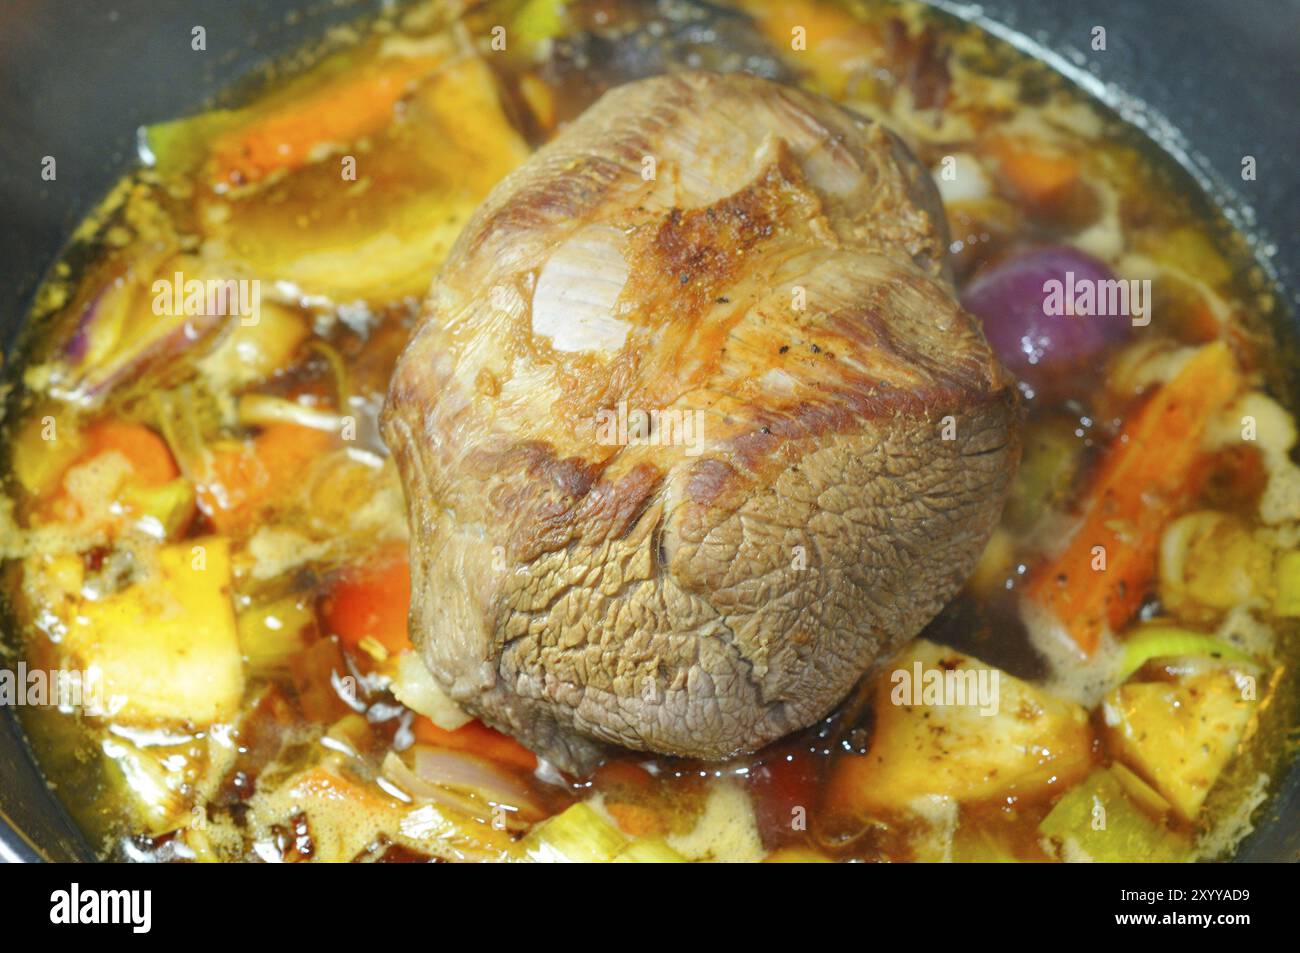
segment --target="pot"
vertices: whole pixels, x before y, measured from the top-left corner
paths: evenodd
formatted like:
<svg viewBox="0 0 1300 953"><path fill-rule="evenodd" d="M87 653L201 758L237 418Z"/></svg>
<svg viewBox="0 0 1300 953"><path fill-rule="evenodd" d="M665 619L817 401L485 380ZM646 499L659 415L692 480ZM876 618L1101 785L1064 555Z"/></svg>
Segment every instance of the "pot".
<svg viewBox="0 0 1300 953"><path fill-rule="evenodd" d="M201 0L162 5L146 0L91 4L70 0L8 0L0 42L0 178L0 337L8 354L38 285L73 229L136 158L136 128L192 112L227 92L233 78L255 77L274 59L383 4L383 0ZM1294 159L1300 150L1294 91L1300 87L1300 5L1286 0L1186 0L1176 5L1100 0L1068 5L1019 0L984 0L980 5L931 0L949 13L971 20L1045 61L1135 123L1188 172L1189 186L1207 194L1254 243L1257 256L1287 298L1290 326L1278 330L1288 340L1300 340L1300 310L1295 307L1300 246L1293 215L1300 202ZM0 711L0 861L89 860L95 855L43 780L11 709ZM1292 755L1235 859L1245 861L1295 861L1300 853L1300 762ZM206 51L190 48L195 25L206 28ZM55 179L45 182L40 172L45 156L55 157ZM1106 51L1091 50L1096 27L1106 29ZM1243 160L1254 156L1255 178L1242 178ZM1300 403L1300 388L1292 386L1292 407Z"/></svg>

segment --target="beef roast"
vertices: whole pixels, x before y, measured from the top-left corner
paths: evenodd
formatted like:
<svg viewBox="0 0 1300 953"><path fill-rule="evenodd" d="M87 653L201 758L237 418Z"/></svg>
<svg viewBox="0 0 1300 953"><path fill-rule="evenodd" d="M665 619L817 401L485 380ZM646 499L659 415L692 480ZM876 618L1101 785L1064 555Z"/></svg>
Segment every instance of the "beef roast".
<svg viewBox="0 0 1300 953"><path fill-rule="evenodd" d="M996 523L1018 455L1019 410L1013 386L970 316L957 306L944 264L947 243L942 212L927 174L886 129L811 94L754 77L685 73L634 82L611 91L494 190L464 230L429 295L421 321L394 374L382 423L404 479L411 526L414 640L434 676L463 707L571 772L588 769L610 744L710 760L749 751L827 715L871 665L916 634L963 583Z"/></svg>

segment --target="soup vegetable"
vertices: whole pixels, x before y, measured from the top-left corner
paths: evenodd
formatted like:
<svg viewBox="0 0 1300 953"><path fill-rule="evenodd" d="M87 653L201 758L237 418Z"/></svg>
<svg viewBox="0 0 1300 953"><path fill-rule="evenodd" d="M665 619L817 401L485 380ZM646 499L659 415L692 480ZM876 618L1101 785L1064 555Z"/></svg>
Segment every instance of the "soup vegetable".
<svg viewBox="0 0 1300 953"><path fill-rule="evenodd" d="M1185 179L1114 116L1037 63L970 27L920 7L790 0L717 6L681 0L531 0L411 6L329 36L319 49L226 106L140 130L141 164L83 225L42 289L12 372L5 427L4 586L13 663L31 673L78 673L81 698L27 677L23 721L52 786L105 857L170 861L620 860L1188 860L1226 857L1267 795L1294 709L1295 618L1300 617L1300 472L1290 458L1298 435L1268 327L1279 306L1245 248ZM1023 461L996 533L960 594L901 654L879 665L828 719L755 754L716 764L625 752L576 778L459 710L425 669L408 636L409 573L403 492L376 418L428 286L464 223L491 188L613 85L680 68L755 73L812 90L891 127L933 173L952 235L950 263L962 301L1017 379L1026 414Z"/></svg>

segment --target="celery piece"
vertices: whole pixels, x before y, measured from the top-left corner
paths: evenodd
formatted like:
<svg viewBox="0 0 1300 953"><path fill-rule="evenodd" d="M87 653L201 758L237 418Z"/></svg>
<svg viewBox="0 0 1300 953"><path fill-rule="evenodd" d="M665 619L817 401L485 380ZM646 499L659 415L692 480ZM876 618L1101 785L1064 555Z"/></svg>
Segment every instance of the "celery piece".
<svg viewBox="0 0 1300 953"><path fill-rule="evenodd" d="M578 802L534 828L522 841L524 854L530 861L539 862L601 863L610 861L628 846L628 839L591 806L584 802Z"/></svg>
<svg viewBox="0 0 1300 953"><path fill-rule="evenodd" d="M1168 829L1144 813L1126 794L1122 784L1109 769L1097 769L1085 780L1068 791L1038 826L1040 833L1062 848L1064 859L1090 859L1096 862L1170 862L1188 859L1190 841Z"/></svg>
<svg viewBox="0 0 1300 953"><path fill-rule="evenodd" d="M514 34L526 43L533 44L559 36L564 31L564 14L567 0L528 0L515 17L514 24Z"/></svg>
<svg viewBox="0 0 1300 953"><path fill-rule="evenodd" d="M992 832L982 827L971 827L959 826L953 841L952 860L956 863L1015 863L1019 860Z"/></svg>
<svg viewBox="0 0 1300 953"><path fill-rule="evenodd" d="M764 858L763 863L832 863L832 860L819 852L805 847L791 846L777 849Z"/></svg>
<svg viewBox="0 0 1300 953"><path fill-rule="evenodd" d="M1292 618L1300 617L1300 551L1283 553L1278 559L1276 574L1276 596L1274 606L1274 614L1279 617Z"/></svg>
<svg viewBox="0 0 1300 953"><path fill-rule="evenodd" d="M1251 657L1234 646L1212 636L1172 626L1156 625L1135 630L1125 641L1119 676L1119 681L1124 681L1151 659L1182 656L1211 656L1238 662L1255 664Z"/></svg>
<svg viewBox="0 0 1300 953"><path fill-rule="evenodd" d="M613 858L614 863L678 863L685 862L685 858L674 850L661 838L640 838L633 841Z"/></svg>

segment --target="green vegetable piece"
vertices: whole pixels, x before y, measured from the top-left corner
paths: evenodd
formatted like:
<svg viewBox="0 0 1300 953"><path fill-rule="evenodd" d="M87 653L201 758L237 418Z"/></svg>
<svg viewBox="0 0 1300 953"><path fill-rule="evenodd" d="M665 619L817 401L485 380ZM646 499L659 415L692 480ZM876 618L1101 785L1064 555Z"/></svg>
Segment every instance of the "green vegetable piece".
<svg viewBox="0 0 1300 953"><path fill-rule="evenodd" d="M1081 854L1095 862L1175 862L1189 859L1190 841L1147 815L1127 796L1121 783L1109 769L1098 769L1082 782L1066 793L1040 824L1039 832L1062 849L1063 859L1082 858Z"/></svg>
<svg viewBox="0 0 1300 953"><path fill-rule="evenodd" d="M580 801L534 828L523 841L524 853L528 859L537 862L602 863L610 861L628 846L628 839L590 805Z"/></svg>
<svg viewBox="0 0 1300 953"><path fill-rule="evenodd" d="M672 848L661 838L644 838L635 840L624 849L614 858L613 863L679 863L686 862L684 857Z"/></svg>
<svg viewBox="0 0 1300 953"><path fill-rule="evenodd" d="M1125 680L1151 659L1182 656L1207 656L1250 664L1257 664L1250 656L1234 646L1212 636L1172 626L1151 626L1139 629L1129 636L1125 643L1119 675L1121 681Z"/></svg>

